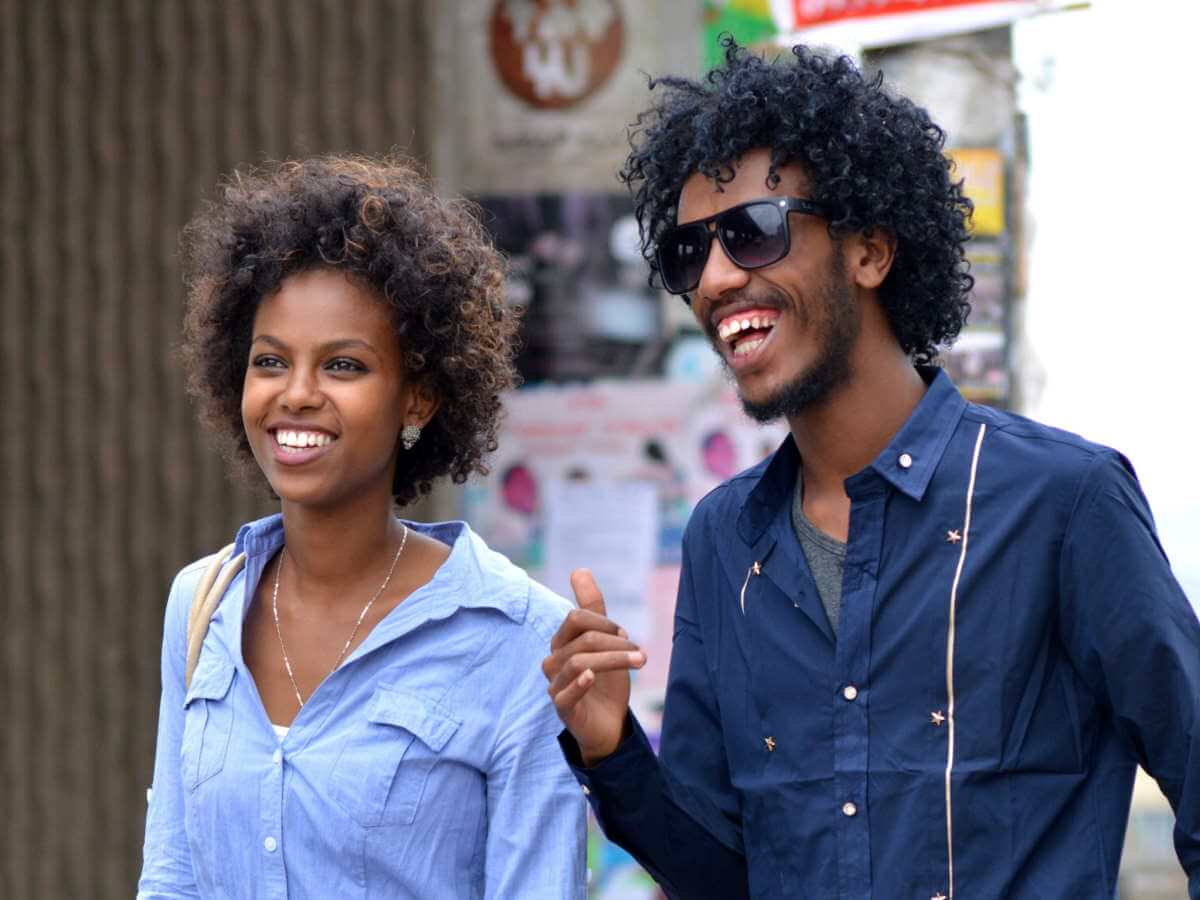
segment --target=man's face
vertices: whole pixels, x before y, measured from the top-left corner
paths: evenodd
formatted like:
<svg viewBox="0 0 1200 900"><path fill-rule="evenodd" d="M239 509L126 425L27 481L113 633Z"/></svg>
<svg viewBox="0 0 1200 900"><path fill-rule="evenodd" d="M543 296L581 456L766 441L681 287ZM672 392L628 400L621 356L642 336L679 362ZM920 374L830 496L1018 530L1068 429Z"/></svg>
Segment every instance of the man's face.
<svg viewBox="0 0 1200 900"><path fill-rule="evenodd" d="M746 413L762 422L799 413L825 400L850 374L850 353L859 333L859 318L840 249L829 236L825 219L793 212L789 216L791 240L788 254L776 263L754 270L742 270L728 258L718 240L713 240L700 282L692 296L693 312L733 376ZM778 168L779 182L773 189L767 187L770 162L768 149L755 149L734 163L735 178L718 188L711 179L696 173L685 182L680 197L677 220L681 224L705 218L756 198L810 197L808 180L798 163Z"/></svg>

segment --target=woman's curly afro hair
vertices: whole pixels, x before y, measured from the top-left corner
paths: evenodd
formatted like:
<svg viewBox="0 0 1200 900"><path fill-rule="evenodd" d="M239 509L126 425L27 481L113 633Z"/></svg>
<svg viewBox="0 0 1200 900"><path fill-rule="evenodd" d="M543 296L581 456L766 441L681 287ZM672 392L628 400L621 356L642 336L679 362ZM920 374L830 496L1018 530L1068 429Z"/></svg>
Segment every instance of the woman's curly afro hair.
<svg viewBox="0 0 1200 900"><path fill-rule="evenodd" d="M443 401L413 450L402 452L392 486L397 502L404 506L430 490L433 479L448 474L460 484L474 472L487 473L483 455L495 449L502 392L514 385L513 342L517 318L501 301L505 268L469 203L439 198L414 163L398 155L385 158L330 157L280 164L231 176L217 200L209 205L185 228L183 243L189 295L183 349L190 391L199 402L202 417L222 438L228 456L245 471L257 473L241 419L240 401L258 303L291 275L314 268L338 269L375 292L391 313L407 373Z"/></svg>
<svg viewBox="0 0 1200 900"><path fill-rule="evenodd" d="M619 176L631 189L653 283L659 278L654 253L662 231L675 223L678 199L685 180L699 172L721 183L733 179L731 164L753 148L771 149L771 187L778 183L777 167L800 162L812 184L812 199L829 206L831 237L881 229L895 236L898 253L879 294L894 334L906 353L918 363L929 363L960 331L970 310L966 298L973 283L963 255L972 205L951 175L951 161L943 154L944 134L924 109L883 89L882 74L868 81L847 57L829 58L797 45L790 58L768 62L750 53L725 36L725 63L697 81L676 77L651 79L651 89L665 88L664 96L639 116L630 132L631 152Z"/></svg>

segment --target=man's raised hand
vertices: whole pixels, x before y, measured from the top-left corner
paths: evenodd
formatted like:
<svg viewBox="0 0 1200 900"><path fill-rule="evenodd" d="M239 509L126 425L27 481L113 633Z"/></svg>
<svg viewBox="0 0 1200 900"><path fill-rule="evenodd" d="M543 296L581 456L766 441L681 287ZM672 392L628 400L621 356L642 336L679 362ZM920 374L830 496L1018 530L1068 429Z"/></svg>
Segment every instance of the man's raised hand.
<svg viewBox="0 0 1200 900"><path fill-rule="evenodd" d="M643 667L646 656L618 625L607 618L603 597L590 571L579 568L571 574L571 585L579 608L570 612L551 641L551 653L543 662L542 669L549 682L549 692L561 720L579 745L584 764L590 766L613 753L621 741L630 699L630 670Z"/></svg>

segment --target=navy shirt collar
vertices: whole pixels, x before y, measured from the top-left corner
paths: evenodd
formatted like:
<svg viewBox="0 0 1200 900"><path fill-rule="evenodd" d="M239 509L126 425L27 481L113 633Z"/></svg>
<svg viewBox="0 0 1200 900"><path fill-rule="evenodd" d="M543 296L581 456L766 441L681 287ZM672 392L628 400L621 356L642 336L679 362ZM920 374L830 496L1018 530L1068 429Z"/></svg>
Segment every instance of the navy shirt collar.
<svg viewBox="0 0 1200 900"><path fill-rule="evenodd" d="M880 477L894 488L916 501L921 501L967 404L947 375L939 367L917 366L918 371L927 385L926 392L905 423L888 444L866 468L846 479L845 488L851 498L870 491ZM750 473L757 480L742 506L736 526L746 544L754 545L775 516L781 503L791 501L800 461L799 452L789 434L773 456Z"/></svg>

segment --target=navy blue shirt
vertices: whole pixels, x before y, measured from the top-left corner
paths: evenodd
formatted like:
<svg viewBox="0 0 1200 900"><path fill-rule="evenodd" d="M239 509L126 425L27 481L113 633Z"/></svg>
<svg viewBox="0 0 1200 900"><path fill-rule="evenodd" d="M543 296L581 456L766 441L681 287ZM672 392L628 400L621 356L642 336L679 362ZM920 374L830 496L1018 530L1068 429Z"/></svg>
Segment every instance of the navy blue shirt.
<svg viewBox="0 0 1200 900"><path fill-rule="evenodd" d="M673 896L692 898L1088 898L1113 897L1137 764L1154 775L1178 816L1174 840L1195 900L1200 900L1200 625L1160 549L1150 512L1128 460L1111 450L1008 413L967 403L943 373L923 369L929 388L909 420L873 463L844 482L851 508L839 630L835 639L789 519L800 459L790 437L770 459L717 488L698 505L686 532L660 754L656 758L637 722L614 756L585 769L567 733L559 740L607 835L632 853Z"/></svg>

